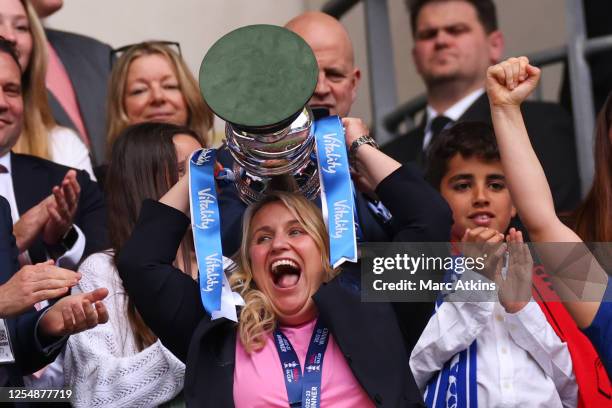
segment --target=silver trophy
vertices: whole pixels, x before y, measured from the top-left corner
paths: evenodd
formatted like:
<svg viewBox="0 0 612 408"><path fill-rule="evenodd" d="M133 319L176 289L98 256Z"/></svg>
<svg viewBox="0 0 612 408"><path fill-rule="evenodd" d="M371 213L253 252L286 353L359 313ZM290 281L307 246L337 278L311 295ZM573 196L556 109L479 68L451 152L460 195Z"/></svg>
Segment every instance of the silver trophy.
<svg viewBox="0 0 612 408"><path fill-rule="evenodd" d="M313 52L300 36L282 27L267 25L254 25L240 28L229 33L216 42L207 53L200 68L200 88L205 99L213 111L226 122L225 134L227 147L234 159L233 169L234 181L241 199L248 204L257 201L268 191L281 189L300 192L309 199L316 197L320 190L315 151L314 119L313 112L305 106L315 89L318 75L318 66Z"/></svg>
<svg viewBox="0 0 612 408"><path fill-rule="evenodd" d="M307 199L313 199L318 195L320 188L314 148L315 144L314 132L312 130L313 112L306 106L288 126L256 129L252 128L244 129L231 124L227 121L225 131L226 143L235 161L233 169L236 187L242 200L248 204L259 200L266 191L277 189L300 191Z"/></svg>

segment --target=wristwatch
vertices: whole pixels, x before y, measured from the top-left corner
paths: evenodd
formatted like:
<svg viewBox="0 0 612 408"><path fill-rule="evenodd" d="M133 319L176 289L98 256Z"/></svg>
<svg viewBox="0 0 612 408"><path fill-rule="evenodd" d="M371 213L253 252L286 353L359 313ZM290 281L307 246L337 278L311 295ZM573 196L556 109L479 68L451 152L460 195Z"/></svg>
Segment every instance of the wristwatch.
<svg viewBox="0 0 612 408"><path fill-rule="evenodd" d="M62 245L66 251L70 250L74 245L76 242L78 238L78 233L74 226L71 226L70 228L62 238L61 242L60 240L60 245Z"/></svg>
<svg viewBox="0 0 612 408"><path fill-rule="evenodd" d="M352 142L349 149L349 158L351 166L354 167L356 151L362 145L367 144L375 148L375 149L379 149L379 147L375 140L371 136L367 135L363 135L357 139Z"/></svg>
<svg viewBox="0 0 612 408"><path fill-rule="evenodd" d="M53 258L57 258L72 248L78 239L78 232L72 225L69 230L65 233L58 243L47 247L48 252Z"/></svg>

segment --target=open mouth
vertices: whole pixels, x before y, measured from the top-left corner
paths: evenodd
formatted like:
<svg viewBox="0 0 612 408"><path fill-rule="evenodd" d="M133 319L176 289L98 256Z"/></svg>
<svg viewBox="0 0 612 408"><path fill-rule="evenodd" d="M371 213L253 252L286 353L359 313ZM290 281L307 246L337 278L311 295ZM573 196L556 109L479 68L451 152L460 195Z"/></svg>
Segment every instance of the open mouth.
<svg viewBox="0 0 612 408"><path fill-rule="evenodd" d="M494 217L493 213L487 212L479 212L469 216L470 219L477 225L481 225L485 226L489 224Z"/></svg>
<svg viewBox="0 0 612 408"><path fill-rule="evenodd" d="M290 259L280 259L273 262L270 266L273 282L276 287L283 289L288 289L297 285L301 275L301 267L294 261Z"/></svg>

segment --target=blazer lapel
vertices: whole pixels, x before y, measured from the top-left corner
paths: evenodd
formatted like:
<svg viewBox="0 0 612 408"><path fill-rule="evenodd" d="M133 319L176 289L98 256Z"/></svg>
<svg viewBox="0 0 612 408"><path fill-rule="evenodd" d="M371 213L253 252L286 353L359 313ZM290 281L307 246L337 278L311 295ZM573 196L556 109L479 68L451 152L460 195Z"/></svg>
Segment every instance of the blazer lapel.
<svg viewBox="0 0 612 408"><path fill-rule="evenodd" d="M414 138L415 145L413 149L418 153L413 160L421 170L425 170L427 166L427 150L423 149L423 145L425 136L425 130L428 119L427 111L425 111L422 117L421 123L417 129L418 133L418 137Z"/></svg>
<svg viewBox="0 0 612 408"><path fill-rule="evenodd" d="M13 187L20 216L52 193L52 183L47 172L34 160L30 160L19 154L11 153L11 160Z"/></svg>
<svg viewBox="0 0 612 408"><path fill-rule="evenodd" d="M351 279L344 280L342 275L350 271L346 270L327 284L322 286L313 298L319 310L319 318L323 320L328 327L355 377L373 401L378 400L384 395L387 406L395 406L401 398L397 393L406 388L409 377L409 362L394 311L389 303L361 303L360 291L351 284Z"/></svg>
<svg viewBox="0 0 612 408"><path fill-rule="evenodd" d="M483 93L464 113L459 119L458 121L464 122L467 121L479 121L489 123L491 123L491 117L489 103L486 93Z"/></svg>
<svg viewBox="0 0 612 408"><path fill-rule="evenodd" d="M15 198L20 216L39 203L50 194L53 186L48 173L42 168L38 162L18 154L11 153L11 165L12 169L11 173ZM27 250L33 263L41 262L46 259L44 244L39 236Z"/></svg>
<svg viewBox="0 0 612 408"><path fill-rule="evenodd" d="M79 132L74 124L66 112L57 99L51 91L47 90L47 94L50 107L55 120L61 126L72 128L75 132Z"/></svg>
<svg viewBox="0 0 612 408"><path fill-rule="evenodd" d="M187 359L184 389L187 405L213 407L233 407L233 386L235 363L235 352L237 329L233 321L223 318L210 321L205 319L198 325L191 339Z"/></svg>

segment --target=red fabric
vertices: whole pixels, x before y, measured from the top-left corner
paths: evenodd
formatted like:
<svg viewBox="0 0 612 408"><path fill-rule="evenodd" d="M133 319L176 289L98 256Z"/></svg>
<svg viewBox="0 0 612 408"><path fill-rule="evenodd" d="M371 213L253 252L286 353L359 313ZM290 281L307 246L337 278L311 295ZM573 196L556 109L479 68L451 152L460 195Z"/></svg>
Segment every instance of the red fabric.
<svg viewBox="0 0 612 408"><path fill-rule="evenodd" d="M548 321L562 341L566 342L572 359L573 368L579 391L578 408L599 408L612 407L612 386L600 358L589 340L579 329L563 305L550 283L544 280L547 276L542 265L534 267L533 282L534 286L533 293L534 299L538 302ZM548 301L552 299L558 299L555 301Z"/></svg>

